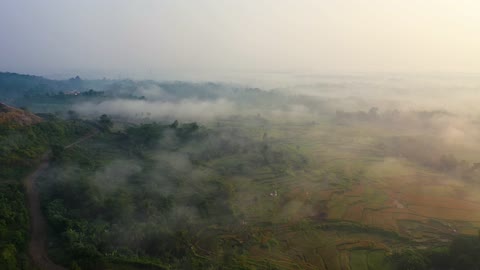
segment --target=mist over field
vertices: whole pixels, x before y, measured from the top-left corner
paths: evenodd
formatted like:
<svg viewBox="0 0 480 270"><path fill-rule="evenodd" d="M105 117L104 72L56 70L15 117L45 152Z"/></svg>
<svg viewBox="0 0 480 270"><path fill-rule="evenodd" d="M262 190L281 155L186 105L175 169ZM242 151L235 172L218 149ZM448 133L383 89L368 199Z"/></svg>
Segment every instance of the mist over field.
<svg viewBox="0 0 480 270"><path fill-rule="evenodd" d="M1 0L0 9L0 270L172 270L176 269L287 270L480 270L480 34L480 4L474 0L334 1L291 0L233 1L122 0L82 1L45 0Z"/></svg>
<svg viewBox="0 0 480 270"><path fill-rule="evenodd" d="M94 114L102 111L122 114L128 116L149 112L159 117L171 115L201 119L204 115L210 119L215 116L230 115L237 113L247 113L244 109L272 111L281 107L296 106L299 111L304 106L311 110L317 109L342 110L363 110L373 108L408 111L415 110L443 110L468 116L474 116L477 112L478 96L476 92L480 86L480 76L456 74L440 75L402 74L384 74L382 75L345 75L341 76L323 75L279 75L261 82L254 82L238 78L236 83L222 82L172 82L138 81L138 85L125 87L120 83L113 83L108 88L108 93L117 98L101 102L99 108L93 108L99 104L88 102L75 104L75 109L83 113L89 112ZM269 94L274 100L259 100L252 94L252 90L262 92L261 98L266 98ZM123 99L127 95L144 98L140 100ZM161 88L163 83L167 87L167 91ZM184 86L180 93L174 93Z"/></svg>
<svg viewBox="0 0 480 270"><path fill-rule="evenodd" d="M480 85L480 77L464 74L434 75L393 74L385 75L276 75L276 79L257 82L130 80L74 78L60 80L1 72L2 99L1 116L2 162L11 168L1 172L2 179L16 179L38 162L35 158L46 151L44 163L49 165L34 178L40 197L39 205L47 223L50 246L45 250L57 265L74 269L107 269L121 266L133 270L148 266L157 269L221 269L225 266L252 269L284 268L321 269L431 269L463 269L476 263L458 260L458 250L467 247L466 256L473 259L478 241L480 197L480 127L477 90ZM27 235L25 224L11 235ZM11 253L13 244L3 248ZM10 187L20 193L20 185ZM376 264L365 267L365 261ZM15 197L20 205L23 197Z"/></svg>

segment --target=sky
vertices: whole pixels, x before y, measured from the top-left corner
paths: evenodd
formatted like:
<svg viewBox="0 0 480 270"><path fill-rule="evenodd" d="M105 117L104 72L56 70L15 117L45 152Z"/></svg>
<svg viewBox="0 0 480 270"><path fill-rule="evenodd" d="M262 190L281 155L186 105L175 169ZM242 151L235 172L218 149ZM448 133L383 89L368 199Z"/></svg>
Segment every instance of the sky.
<svg viewBox="0 0 480 270"><path fill-rule="evenodd" d="M480 2L475 0L246 0L20 0L0 0L0 70L38 74L59 74L71 71L96 73L153 76L160 73L177 75L182 74L234 72L256 73L261 72L308 72L312 73L385 72L457 72L476 73L480 71Z"/></svg>

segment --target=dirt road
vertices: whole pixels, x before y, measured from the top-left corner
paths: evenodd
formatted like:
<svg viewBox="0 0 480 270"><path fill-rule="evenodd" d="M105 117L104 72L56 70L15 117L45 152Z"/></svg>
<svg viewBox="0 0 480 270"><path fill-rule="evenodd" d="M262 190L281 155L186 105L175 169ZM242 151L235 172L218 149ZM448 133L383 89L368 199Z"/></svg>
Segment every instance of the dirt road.
<svg viewBox="0 0 480 270"><path fill-rule="evenodd" d="M35 265L42 270L66 270L66 268L57 265L50 260L47 253L47 227L45 219L43 216L40 205L40 199L38 191L35 186L35 182L40 175L49 167L49 154L47 153L42 158L41 163L33 173L28 176L25 183L26 187L26 193L28 200L28 207L30 215L31 229L31 237L29 245L29 254L34 264Z"/></svg>
<svg viewBox="0 0 480 270"><path fill-rule="evenodd" d="M28 202L28 206L30 218L31 239L29 245L29 254L35 266L42 270L67 270L67 269L54 263L49 259L47 251L47 225L41 209L40 200L40 196L37 188L36 187L36 182L38 178L50 165L49 156L50 158L50 151L49 153L44 154L39 165L34 172L27 176L25 180L26 193ZM89 138L97 134L99 132L95 132L88 135L65 147L65 149L69 148L84 141Z"/></svg>

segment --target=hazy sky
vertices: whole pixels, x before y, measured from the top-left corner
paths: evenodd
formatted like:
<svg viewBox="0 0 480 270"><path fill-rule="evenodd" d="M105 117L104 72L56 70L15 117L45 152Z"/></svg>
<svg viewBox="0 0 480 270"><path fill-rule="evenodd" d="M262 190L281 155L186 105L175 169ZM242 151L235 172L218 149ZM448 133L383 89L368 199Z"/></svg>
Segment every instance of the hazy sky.
<svg viewBox="0 0 480 270"><path fill-rule="evenodd" d="M44 74L74 70L95 70L145 73L162 71L175 72L222 72L229 71L252 72L258 71L341 72L480 72L480 1L472 0L247 0L0 0L0 70Z"/></svg>

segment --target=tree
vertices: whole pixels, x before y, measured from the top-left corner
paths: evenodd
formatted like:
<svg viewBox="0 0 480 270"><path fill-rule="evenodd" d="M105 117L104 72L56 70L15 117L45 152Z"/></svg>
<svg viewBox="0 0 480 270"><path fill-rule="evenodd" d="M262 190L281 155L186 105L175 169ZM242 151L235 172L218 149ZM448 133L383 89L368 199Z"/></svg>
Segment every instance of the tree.
<svg viewBox="0 0 480 270"><path fill-rule="evenodd" d="M172 128L177 128L179 124L178 120L176 120L169 126Z"/></svg>
<svg viewBox="0 0 480 270"><path fill-rule="evenodd" d="M99 122L103 130L104 129L106 131L110 130L111 127L113 127L113 123L110 118L110 117L105 114L104 114L100 116Z"/></svg>
<svg viewBox="0 0 480 270"><path fill-rule="evenodd" d="M52 158L54 160L59 160L63 157L64 151L65 150L63 146L57 144L53 144L52 146L51 144Z"/></svg>
<svg viewBox="0 0 480 270"><path fill-rule="evenodd" d="M79 119L79 115L76 111L70 110L66 113L68 114L68 119L73 120L77 120Z"/></svg>

